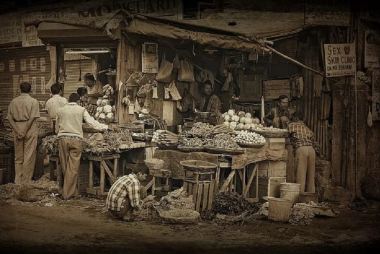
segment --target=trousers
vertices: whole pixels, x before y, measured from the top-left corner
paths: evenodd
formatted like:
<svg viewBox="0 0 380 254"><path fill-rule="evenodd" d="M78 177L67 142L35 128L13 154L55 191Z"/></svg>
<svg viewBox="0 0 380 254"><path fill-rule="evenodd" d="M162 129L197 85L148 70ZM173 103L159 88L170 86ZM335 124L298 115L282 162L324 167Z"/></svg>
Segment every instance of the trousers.
<svg viewBox="0 0 380 254"><path fill-rule="evenodd" d="M81 156L83 148L82 145L82 141L77 139L67 139L61 138L63 139L59 139L59 157L62 170L64 183L63 184L62 196L64 199L68 199L74 196L77 190L78 173L79 169Z"/></svg>
<svg viewBox="0 0 380 254"><path fill-rule="evenodd" d="M282 129L286 129L288 125L289 119L288 117L284 116L280 117L274 117L273 122L273 127Z"/></svg>
<svg viewBox="0 0 380 254"><path fill-rule="evenodd" d="M300 184L300 193L308 192L315 193L315 160L316 156L314 148L311 146L301 146L296 151L296 182Z"/></svg>
<svg viewBox="0 0 380 254"><path fill-rule="evenodd" d="M19 139L15 136L14 140L15 160L15 184L23 184L31 180L33 176L35 166L36 158L37 136L37 131L36 126L32 125L31 129L28 131L23 139ZM27 123L21 122L17 123L18 127L22 130Z"/></svg>

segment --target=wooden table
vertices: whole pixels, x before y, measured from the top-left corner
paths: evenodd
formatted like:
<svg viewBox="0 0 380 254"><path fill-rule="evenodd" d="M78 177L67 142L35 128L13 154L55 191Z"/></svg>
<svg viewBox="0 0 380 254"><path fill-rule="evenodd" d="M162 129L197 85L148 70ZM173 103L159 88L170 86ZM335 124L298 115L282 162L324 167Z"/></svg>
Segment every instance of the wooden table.
<svg viewBox="0 0 380 254"><path fill-rule="evenodd" d="M96 156L88 156L89 164L89 186L87 189L87 193L90 194L101 196L107 195L108 193L109 192L105 192L105 176L106 172L107 174L110 178L113 184L116 180L118 173L118 161L121 155L117 154L110 154L112 155ZM94 186L93 179L93 170L94 162L96 162L100 164L100 186Z"/></svg>

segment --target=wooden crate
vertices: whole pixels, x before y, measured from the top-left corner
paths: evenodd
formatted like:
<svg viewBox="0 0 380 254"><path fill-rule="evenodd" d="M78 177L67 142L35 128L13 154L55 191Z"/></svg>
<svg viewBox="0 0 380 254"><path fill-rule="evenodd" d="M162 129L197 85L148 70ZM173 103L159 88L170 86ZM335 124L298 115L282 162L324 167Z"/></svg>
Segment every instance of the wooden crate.
<svg viewBox="0 0 380 254"><path fill-rule="evenodd" d="M263 196L276 197L280 197L280 184L286 182L286 177L259 177L258 182L258 190L259 198L260 200Z"/></svg>
<svg viewBox="0 0 380 254"><path fill-rule="evenodd" d="M263 162L259 162L259 176L262 177L286 177L286 170L287 166L286 161L261 161Z"/></svg>
<svg viewBox="0 0 380 254"><path fill-rule="evenodd" d="M185 181L184 185L184 189L187 191L188 195L193 195L193 201L195 205L195 210L199 212L205 211L206 210L210 210L212 207L212 203L214 192L215 184L215 180L210 181L212 182L200 182L196 183L189 181Z"/></svg>

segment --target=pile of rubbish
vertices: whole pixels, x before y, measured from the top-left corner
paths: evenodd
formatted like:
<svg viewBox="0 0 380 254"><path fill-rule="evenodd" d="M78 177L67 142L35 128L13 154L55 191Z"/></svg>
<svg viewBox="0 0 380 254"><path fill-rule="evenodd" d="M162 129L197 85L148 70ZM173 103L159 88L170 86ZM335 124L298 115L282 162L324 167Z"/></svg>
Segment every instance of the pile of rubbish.
<svg viewBox="0 0 380 254"><path fill-rule="evenodd" d="M248 220L253 219L258 219L263 216L258 213L261 207L261 203L252 203L245 199L243 196L236 193L220 193L215 195L213 199L212 207L211 211L206 211L202 213L202 218L206 220L214 220L216 223L225 225L236 224L241 224Z"/></svg>
<svg viewBox="0 0 380 254"><path fill-rule="evenodd" d="M0 185L0 200L4 200L6 202L11 204L19 202L23 202L34 203L38 205L47 206L53 206L57 204L61 200L59 197L60 193L60 189L57 183L49 180L49 172L41 177L38 181L32 181L26 184L20 185L15 184L11 183L3 185Z"/></svg>
<svg viewBox="0 0 380 254"><path fill-rule="evenodd" d="M293 206L290 217L289 218L289 223L293 225L296 225L307 226L311 225L312 219L317 216L326 217L336 217L339 212L333 209L326 203L320 202L322 203L315 203L312 201L308 203L297 203Z"/></svg>

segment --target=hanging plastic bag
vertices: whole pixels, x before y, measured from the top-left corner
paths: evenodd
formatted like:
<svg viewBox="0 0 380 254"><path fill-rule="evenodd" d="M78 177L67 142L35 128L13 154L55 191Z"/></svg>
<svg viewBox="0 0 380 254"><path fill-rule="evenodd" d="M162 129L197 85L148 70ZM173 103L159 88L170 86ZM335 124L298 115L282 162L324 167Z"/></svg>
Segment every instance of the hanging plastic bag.
<svg viewBox="0 0 380 254"><path fill-rule="evenodd" d="M141 110L141 108L138 101L138 98L136 97L134 105L134 112L139 114Z"/></svg>
<svg viewBox="0 0 380 254"><path fill-rule="evenodd" d="M170 95L171 95L173 100L176 101L178 101L182 99L182 97L181 97L175 84L175 81L172 81L169 86Z"/></svg>
<svg viewBox="0 0 380 254"><path fill-rule="evenodd" d="M181 66L178 72L178 81L187 82L195 82L194 74L193 70L193 66L187 60L183 60L179 63L181 63Z"/></svg>
<svg viewBox="0 0 380 254"><path fill-rule="evenodd" d="M165 59L163 58L158 72L155 78L156 80L157 81L163 83L169 83L171 80L171 75L173 68L173 64Z"/></svg>

